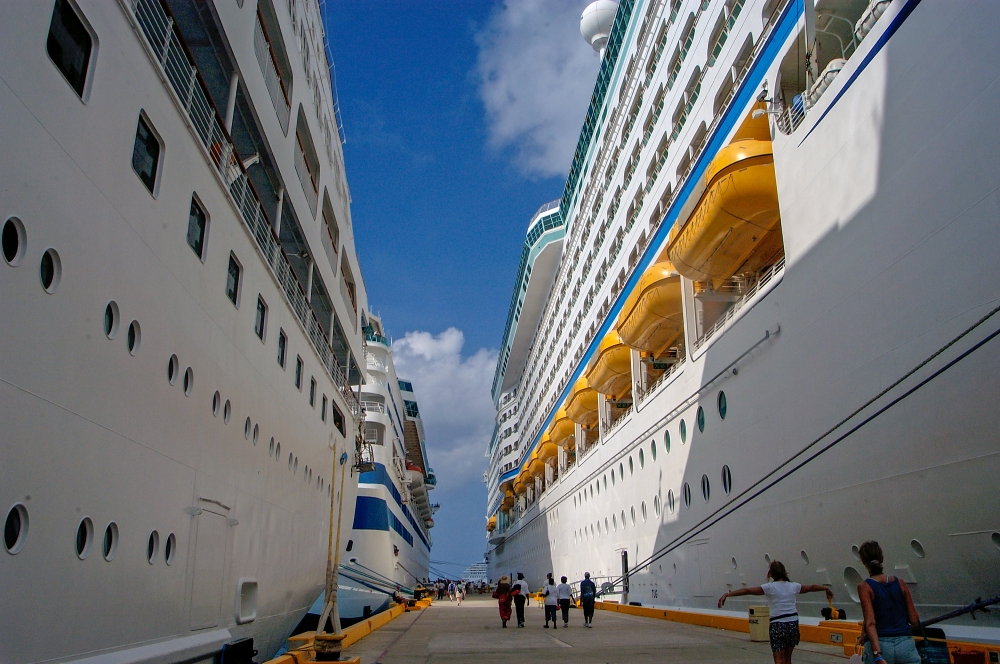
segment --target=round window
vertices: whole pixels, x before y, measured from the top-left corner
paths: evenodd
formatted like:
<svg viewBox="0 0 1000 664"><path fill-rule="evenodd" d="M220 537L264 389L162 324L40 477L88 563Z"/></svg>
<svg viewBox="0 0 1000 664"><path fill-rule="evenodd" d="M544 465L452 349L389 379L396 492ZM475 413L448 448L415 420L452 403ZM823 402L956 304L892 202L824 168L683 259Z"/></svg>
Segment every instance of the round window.
<svg viewBox="0 0 1000 664"><path fill-rule="evenodd" d="M106 306L104 317L104 331L108 339L114 339L118 332L119 328L119 319L120 317L118 305L114 301L110 301Z"/></svg>
<svg viewBox="0 0 1000 664"><path fill-rule="evenodd" d="M245 421L245 439L249 440L252 432L251 421L250 417L247 417Z"/></svg>
<svg viewBox="0 0 1000 664"><path fill-rule="evenodd" d="M259 436L259 425L255 424L253 428L253 444L256 446L258 442Z"/></svg>
<svg viewBox="0 0 1000 664"><path fill-rule="evenodd" d="M635 526L636 522L636 511L634 506L633 505L630 509L631 521L631 525Z"/></svg>
<svg viewBox="0 0 1000 664"><path fill-rule="evenodd" d="M150 565L155 562L158 553L159 545L159 533L154 529L150 534L147 543L147 559Z"/></svg>
<svg viewBox="0 0 1000 664"><path fill-rule="evenodd" d="M685 482L682 487L684 504L686 508L689 508L691 504L691 491L689 483Z"/></svg>
<svg viewBox="0 0 1000 664"><path fill-rule="evenodd" d="M273 437L270 438L269 447L269 456L273 456L275 451L275 441Z"/></svg>
<svg viewBox="0 0 1000 664"><path fill-rule="evenodd" d="M679 432L682 444L686 443L687 429L685 420L681 419L679 426Z"/></svg>
<svg viewBox="0 0 1000 664"><path fill-rule="evenodd" d="M112 522L107 525L104 535L102 551L104 557L107 561L111 561L115 556L117 551L119 538L119 530L116 523Z"/></svg>
<svg viewBox="0 0 1000 664"><path fill-rule="evenodd" d="M193 369L189 367L185 370L183 382L183 386L184 392L186 396L190 396L193 390Z"/></svg>
<svg viewBox="0 0 1000 664"><path fill-rule="evenodd" d="M218 416L221 406L221 397L220 392L216 391L213 396L212 405L212 411L214 416Z"/></svg>
<svg viewBox="0 0 1000 664"><path fill-rule="evenodd" d="M670 454L670 436L669 431L664 431L664 445L665 453Z"/></svg>
<svg viewBox="0 0 1000 664"><path fill-rule="evenodd" d="M709 479L707 475L703 475L701 479L701 488L703 497L706 503L710 498L710 484Z"/></svg>
<svg viewBox="0 0 1000 664"><path fill-rule="evenodd" d="M168 381L170 385L175 384L179 373L179 360L175 354L168 359Z"/></svg>
<svg viewBox="0 0 1000 664"><path fill-rule="evenodd" d="M696 416L696 422L699 432L703 434L705 427L705 413L703 407L699 406Z"/></svg>
<svg viewBox="0 0 1000 664"><path fill-rule="evenodd" d="M45 291L51 294L56 292L61 278L61 262L57 252L50 248L45 251L40 262L40 277L41 283Z"/></svg>
<svg viewBox="0 0 1000 664"><path fill-rule="evenodd" d="M172 565L176 556L176 540L175 536L172 532L166 540L165 549L165 563L168 565Z"/></svg>
<svg viewBox="0 0 1000 664"><path fill-rule="evenodd" d="M676 505L675 502L675 497L672 489L668 490L667 501L667 505L669 513L672 514L674 513Z"/></svg>
<svg viewBox="0 0 1000 664"><path fill-rule="evenodd" d="M727 412L727 399L724 391L720 391L718 395L717 406L718 404L718 411L721 419L725 419Z"/></svg>
<svg viewBox="0 0 1000 664"><path fill-rule="evenodd" d="M623 509L620 516L623 529L626 525L626 513Z"/></svg>
<svg viewBox="0 0 1000 664"><path fill-rule="evenodd" d="M729 495L732 489L732 482L731 473L730 469L728 465L724 465L722 472L722 482L724 491L726 495Z"/></svg>
<svg viewBox="0 0 1000 664"><path fill-rule="evenodd" d="M644 451L640 449L638 455L640 468L644 468Z"/></svg>
<svg viewBox="0 0 1000 664"><path fill-rule="evenodd" d="M630 475L634 474L634 466L633 461L631 455L628 460L629 460L629 463Z"/></svg>
<svg viewBox="0 0 1000 664"><path fill-rule="evenodd" d="M21 551L25 543L28 531L28 514L26 509L22 504L18 504L10 509L6 518L4 528L4 545L7 551L12 554L16 554Z"/></svg>
<svg viewBox="0 0 1000 664"><path fill-rule="evenodd" d="M138 322L133 320L130 324L127 333L127 347L130 354L134 356L137 354L141 340L141 330Z"/></svg>
<svg viewBox="0 0 1000 664"><path fill-rule="evenodd" d="M660 515L660 501L658 496L655 496L653 501L654 509L654 515L659 518Z"/></svg>
<svg viewBox="0 0 1000 664"><path fill-rule="evenodd" d="M647 509L644 500L641 504L641 511L640 509L642 521L645 522L647 521Z"/></svg>
<svg viewBox="0 0 1000 664"><path fill-rule="evenodd" d="M20 220L15 217L10 217L4 224L2 231L2 250L4 258L9 265L14 266L18 265L23 257L26 244L26 235L24 227Z"/></svg>
<svg viewBox="0 0 1000 664"><path fill-rule="evenodd" d="M229 423L231 416L231 402L227 399L224 406L223 411L223 415L225 424Z"/></svg>
<svg viewBox="0 0 1000 664"><path fill-rule="evenodd" d="M924 558L926 554L924 549L921 543L917 540L913 538L910 543L911 548L915 556L919 558Z"/></svg>
<svg viewBox="0 0 1000 664"><path fill-rule="evenodd" d="M612 515L612 526L614 531L616 532L617 530L617 519L616 515Z"/></svg>
<svg viewBox="0 0 1000 664"><path fill-rule="evenodd" d="M655 439L651 441L651 455L652 461L656 462L657 454L657 448Z"/></svg>
<svg viewBox="0 0 1000 664"><path fill-rule="evenodd" d="M92 521L89 517L85 517L80 523L76 534L75 549L76 554L82 561L88 557L92 547L94 534L94 529Z"/></svg>

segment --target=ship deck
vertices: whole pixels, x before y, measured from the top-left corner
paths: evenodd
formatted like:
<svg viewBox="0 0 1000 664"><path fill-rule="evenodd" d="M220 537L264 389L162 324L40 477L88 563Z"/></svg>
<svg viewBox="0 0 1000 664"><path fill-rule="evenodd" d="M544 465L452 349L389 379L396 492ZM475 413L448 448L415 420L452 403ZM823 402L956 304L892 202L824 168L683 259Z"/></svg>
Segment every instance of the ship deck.
<svg viewBox="0 0 1000 664"><path fill-rule="evenodd" d="M471 595L460 607L449 601L438 601L426 610L407 613L345 650L345 656L359 657L363 664L389 664L419 662L476 662L480 664L539 658L547 662L628 662L634 664L645 662L771 662L770 649L768 643L750 642L748 634L602 611L596 613L592 630L583 628L582 611L571 608L569 629L544 629L543 609L534 602L526 610L526 628L516 629L514 620L508 629L501 628L496 602L487 596ZM842 648L803 642L795 651L795 661L802 663L826 663L845 660Z"/></svg>

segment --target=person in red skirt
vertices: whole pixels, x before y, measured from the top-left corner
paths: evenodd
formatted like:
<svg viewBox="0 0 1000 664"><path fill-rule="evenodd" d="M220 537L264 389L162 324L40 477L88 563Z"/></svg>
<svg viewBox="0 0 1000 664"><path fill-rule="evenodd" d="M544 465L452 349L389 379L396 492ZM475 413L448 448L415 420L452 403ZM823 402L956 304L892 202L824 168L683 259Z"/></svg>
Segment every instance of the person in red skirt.
<svg viewBox="0 0 1000 664"><path fill-rule="evenodd" d="M512 589L509 576L505 575L501 577L496 589L491 596L498 600L498 606L503 628L507 628L507 623L511 618L513 597L521 591L517 586Z"/></svg>

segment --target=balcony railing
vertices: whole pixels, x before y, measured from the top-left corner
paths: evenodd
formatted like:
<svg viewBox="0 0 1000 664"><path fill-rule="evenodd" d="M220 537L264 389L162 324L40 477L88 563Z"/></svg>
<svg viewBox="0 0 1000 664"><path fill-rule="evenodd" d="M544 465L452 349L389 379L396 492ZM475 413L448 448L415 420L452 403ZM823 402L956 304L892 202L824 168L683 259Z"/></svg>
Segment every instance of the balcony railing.
<svg viewBox="0 0 1000 664"><path fill-rule="evenodd" d="M752 298L778 276L783 273L785 262L784 256L782 257L750 287L744 295L722 316L694 342L693 349L697 350L734 319L737 315Z"/></svg>
<svg viewBox="0 0 1000 664"><path fill-rule="evenodd" d="M175 29L173 18L159 0L120 0L146 41L151 55L167 80L178 104L183 109L209 160L224 183L232 200L256 242L260 252L286 297L288 302L334 382L339 388L353 415L360 415L360 406L322 328L276 237L245 170L235 151L231 140L185 45Z"/></svg>
<svg viewBox="0 0 1000 664"><path fill-rule="evenodd" d="M641 403L649 397L661 385L671 376L679 372L685 361L685 357L682 353L675 363L669 366L659 378L646 390L638 394L636 398L637 403Z"/></svg>
<svg viewBox="0 0 1000 664"><path fill-rule="evenodd" d="M297 139L294 154L295 169L310 207L311 213L315 216L318 203L318 188L317 184L306 159L305 153L301 144Z"/></svg>
<svg viewBox="0 0 1000 664"><path fill-rule="evenodd" d="M283 132L287 132L290 112L290 104L288 92L275 64L275 54L266 30L262 23L260 14L258 10L254 38L254 50L269 93Z"/></svg>
<svg viewBox="0 0 1000 664"><path fill-rule="evenodd" d="M386 410L385 404L380 402L364 400L360 402L361 407L368 413L373 413L375 412L385 414Z"/></svg>

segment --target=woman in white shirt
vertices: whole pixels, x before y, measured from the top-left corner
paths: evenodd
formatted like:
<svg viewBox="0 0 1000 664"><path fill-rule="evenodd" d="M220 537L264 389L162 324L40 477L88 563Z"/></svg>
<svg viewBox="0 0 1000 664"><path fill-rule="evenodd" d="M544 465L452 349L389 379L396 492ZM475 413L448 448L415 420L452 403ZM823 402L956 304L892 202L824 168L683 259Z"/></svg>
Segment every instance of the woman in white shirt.
<svg viewBox="0 0 1000 664"><path fill-rule="evenodd" d="M770 616L769 633L770 643L775 664L790 664L793 650L799 642L799 625L796 600L798 594L812 592L825 592L828 600L832 602L833 594L831 588L821 585L803 585L790 581L784 566L780 561L771 561L767 575L770 582L757 587L749 587L727 592L718 600L718 607L722 608L728 597L751 595L766 595Z"/></svg>
<svg viewBox="0 0 1000 664"><path fill-rule="evenodd" d="M558 600L557 589L554 579L550 576L547 580L547 582L543 589L542 594L544 598L545 622L544 628L549 628L549 620L551 619L553 628L557 628L557 620Z"/></svg>

